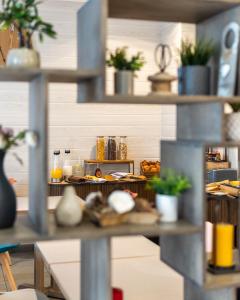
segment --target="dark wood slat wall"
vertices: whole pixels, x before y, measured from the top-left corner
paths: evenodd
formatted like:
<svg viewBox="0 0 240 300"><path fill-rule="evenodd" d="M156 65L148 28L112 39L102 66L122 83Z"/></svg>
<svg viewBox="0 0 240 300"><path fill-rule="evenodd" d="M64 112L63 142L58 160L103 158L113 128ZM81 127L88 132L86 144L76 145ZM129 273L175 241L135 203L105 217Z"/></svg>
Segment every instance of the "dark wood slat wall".
<svg viewBox="0 0 240 300"><path fill-rule="evenodd" d="M154 202L155 198L155 193L145 189L146 182L144 181L141 182L131 182L111 183L97 184L87 183L79 185L75 184L74 186L76 190L77 195L84 199L85 199L87 195L91 192L101 191L102 192L104 196L106 196L111 192L117 188L126 189L128 189L139 194L139 196L148 199L153 202ZM61 196L63 192L65 185L55 184L57 185L51 184L49 186L49 195L52 196Z"/></svg>

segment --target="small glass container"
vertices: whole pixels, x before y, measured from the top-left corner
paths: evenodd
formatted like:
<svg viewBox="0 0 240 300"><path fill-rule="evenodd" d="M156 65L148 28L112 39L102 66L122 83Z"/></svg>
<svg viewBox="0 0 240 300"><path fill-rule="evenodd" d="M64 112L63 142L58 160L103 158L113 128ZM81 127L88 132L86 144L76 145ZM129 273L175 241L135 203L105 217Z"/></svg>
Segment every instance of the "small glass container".
<svg viewBox="0 0 240 300"><path fill-rule="evenodd" d="M79 160L72 161L73 168L72 166L73 171L73 175L76 176L83 177L84 175L84 171L83 162L80 158Z"/></svg>
<svg viewBox="0 0 240 300"><path fill-rule="evenodd" d="M121 160L127 160L127 154L128 150L127 145L127 137L125 136L121 136L119 137L118 152L118 159Z"/></svg>
<svg viewBox="0 0 240 300"><path fill-rule="evenodd" d="M70 150L65 150L64 160L63 167L63 175L65 179L66 179L71 176L72 176L73 173L71 159L71 154Z"/></svg>
<svg viewBox="0 0 240 300"><path fill-rule="evenodd" d="M117 147L116 136L109 136L108 139L108 160L116 160L117 158Z"/></svg>
<svg viewBox="0 0 240 300"><path fill-rule="evenodd" d="M96 160L103 161L105 157L105 140L104 136L99 136L97 137L96 146Z"/></svg>
<svg viewBox="0 0 240 300"><path fill-rule="evenodd" d="M60 155L60 150L55 150L53 154L52 162L52 166L50 174L51 178L51 182L56 183L60 183L62 180L63 176L63 172L61 160Z"/></svg>

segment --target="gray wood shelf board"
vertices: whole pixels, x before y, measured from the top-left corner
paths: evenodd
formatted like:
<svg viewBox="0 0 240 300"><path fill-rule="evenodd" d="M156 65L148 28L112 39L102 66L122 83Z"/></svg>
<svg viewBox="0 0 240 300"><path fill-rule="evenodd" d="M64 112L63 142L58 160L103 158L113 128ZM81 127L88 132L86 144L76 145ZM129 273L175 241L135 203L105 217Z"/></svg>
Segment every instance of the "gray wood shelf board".
<svg viewBox="0 0 240 300"><path fill-rule="evenodd" d="M240 102L240 96L229 97L209 96L192 96L182 95L180 96L176 94L172 94L170 95L133 95L119 96L121 95L105 96L103 99L97 100L86 99L83 103L86 102L90 103L121 104L146 104L165 105L186 104L209 103L213 103Z"/></svg>
<svg viewBox="0 0 240 300"><path fill-rule="evenodd" d="M206 280L205 285L204 284L205 289L215 289L224 288L239 287L240 285L240 273L233 273L221 275L215 275L208 272L207 272L206 276Z"/></svg>
<svg viewBox="0 0 240 300"><path fill-rule="evenodd" d="M16 69L4 68L0 68L0 81L4 81L9 82L9 81L18 82L27 82L31 81L37 77L42 75L46 78L48 82L59 83L77 83L81 81L90 80L98 76L97 70L92 70L88 71L80 70L52 69Z"/></svg>
<svg viewBox="0 0 240 300"><path fill-rule="evenodd" d="M194 234L202 231L201 226L195 226L185 221L179 221L176 223L166 223L151 225L121 225L104 228L100 228L89 222L83 222L79 227L69 228L57 227L55 224L54 214L49 214L49 234L41 235L37 233L29 220L29 217L25 214L19 214L16 222L14 228L4 229L0 229L0 243L10 243L17 242L46 240L69 239L96 239L108 237L119 236L138 235L140 234L149 236L162 235L183 235Z"/></svg>
<svg viewBox="0 0 240 300"><path fill-rule="evenodd" d="M180 22L189 23L198 23L233 7L239 4L239 0L176 0L178 1L161 0L155 1L157 0L130 0L126 1L118 0L109 0L109 18L136 19L154 21Z"/></svg>

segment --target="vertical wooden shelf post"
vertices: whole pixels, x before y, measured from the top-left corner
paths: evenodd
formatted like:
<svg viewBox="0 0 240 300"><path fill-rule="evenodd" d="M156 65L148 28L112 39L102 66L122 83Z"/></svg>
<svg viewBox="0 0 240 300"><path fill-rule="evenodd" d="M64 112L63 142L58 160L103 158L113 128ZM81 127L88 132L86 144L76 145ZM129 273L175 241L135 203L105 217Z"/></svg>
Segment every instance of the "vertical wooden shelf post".
<svg viewBox="0 0 240 300"><path fill-rule="evenodd" d="M111 247L110 238L101 238L103 239L87 240L82 240L81 243L81 300L112 300L111 287Z"/></svg>
<svg viewBox="0 0 240 300"><path fill-rule="evenodd" d="M82 82L78 83L78 102L86 102L86 100L102 100L105 93L105 69L106 37L106 33L108 9L107 0L89 0L78 12L77 30L78 60L78 68L85 70L99 70L99 76L91 80L86 85L86 82Z"/></svg>
<svg viewBox="0 0 240 300"><path fill-rule="evenodd" d="M30 81L30 93L29 125L29 129L33 131L37 134L38 140L37 146L29 149L29 161L30 159L29 168L29 216L37 231L41 234L47 233L48 227L47 202L48 192L48 116L48 82L45 76L41 75Z"/></svg>

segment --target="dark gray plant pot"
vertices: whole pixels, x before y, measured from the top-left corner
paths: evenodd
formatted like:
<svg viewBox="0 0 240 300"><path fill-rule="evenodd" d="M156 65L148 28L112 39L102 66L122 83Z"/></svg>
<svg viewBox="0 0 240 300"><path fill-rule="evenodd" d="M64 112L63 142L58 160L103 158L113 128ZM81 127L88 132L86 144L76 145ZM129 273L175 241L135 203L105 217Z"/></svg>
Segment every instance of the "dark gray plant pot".
<svg viewBox="0 0 240 300"><path fill-rule="evenodd" d="M134 73L133 71L129 71L125 70L127 71L118 71L114 73L114 90L115 94L122 95L133 95L134 91Z"/></svg>
<svg viewBox="0 0 240 300"><path fill-rule="evenodd" d="M180 67L178 70L178 91L179 95L209 95L210 93L210 67L206 66L183 66L185 67Z"/></svg>
<svg viewBox="0 0 240 300"><path fill-rule="evenodd" d="M13 225L15 221L16 213L16 197L13 189L5 175L3 165L5 155L4 151L0 150L0 228L7 228L13 226Z"/></svg>

